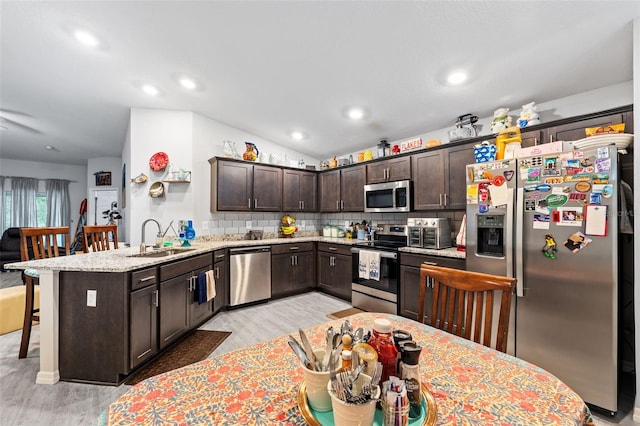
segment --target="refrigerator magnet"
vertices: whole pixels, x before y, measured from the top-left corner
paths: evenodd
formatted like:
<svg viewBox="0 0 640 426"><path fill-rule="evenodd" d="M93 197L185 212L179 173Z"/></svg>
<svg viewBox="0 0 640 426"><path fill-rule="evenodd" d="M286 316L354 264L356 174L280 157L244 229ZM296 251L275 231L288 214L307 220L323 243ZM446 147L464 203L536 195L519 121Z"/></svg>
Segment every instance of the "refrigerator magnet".
<svg viewBox="0 0 640 426"><path fill-rule="evenodd" d="M564 180L561 176L557 176L555 177L546 177L544 181L545 184L551 185L560 184L564 182Z"/></svg>
<svg viewBox="0 0 640 426"><path fill-rule="evenodd" d="M591 193L589 196L589 204L593 204L597 205L601 204L601 194L597 193Z"/></svg>
<svg viewBox="0 0 640 426"><path fill-rule="evenodd" d="M585 236L582 232L577 232L570 235L568 239L562 244L567 248L573 253L577 253L588 245L593 240Z"/></svg>
<svg viewBox="0 0 640 426"><path fill-rule="evenodd" d="M568 196L563 194L550 194L545 198L547 206L550 208L555 208L563 206L567 203L568 199Z"/></svg>
<svg viewBox="0 0 640 426"><path fill-rule="evenodd" d="M614 192L613 186L610 184L608 184L603 186L601 194L604 198L611 198Z"/></svg>
<svg viewBox="0 0 640 426"><path fill-rule="evenodd" d="M536 207L536 201L533 199L525 199L524 202L524 207L525 211L535 211Z"/></svg>
<svg viewBox="0 0 640 426"><path fill-rule="evenodd" d="M607 158L601 159L600 158L595 160L595 172L598 173L603 173L610 172L611 170L611 158Z"/></svg>
<svg viewBox="0 0 640 426"><path fill-rule="evenodd" d="M551 215L552 220L555 224L556 223L560 222L561 216L559 211L558 210L554 210Z"/></svg>
<svg viewBox="0 0 640 426"><path fill-rule="evenodd" d="M478 185L476 184L469 184L471 185L467 185L467 189L466 194L467 204L477 204L478 202Z"/></svg>
<svg viewBox="0 0 640 426"><path fill-rule="evenodd" d="M606 236L607 224L607 205L586 205L585 224L585 234L589 235L602 236Z"/></svg>
<svg viewBox="0 0 640 426"><path fill-rule="evenodd" d="M556 259L557 249L557 244L555 240L551 234L545 234L545 243L542 249L542 251L545 257L552 259Z"/></svg>
<svg viewBox="0 0 640 426"><path fill-rule="evenodd" d="M507 181L511 181L514 175L514 171L512 170L507 170L502 173Z"/></svg>
<svg viewBox="0 0 640 426"><path fill-rule="evenodd" d="M489 207L488 204L479 204L479 213L487 213L489 211Z"/></svg>
<svg viewBox="0 0 640 426"><path fill-rule="evenodd" d="M597 150L597 158L603 159L601 158L609 158L609 152L608 147L598 147Z"/></svg>
<svg viewBox="0 0 640 426"><path fill-rule="evenodd" d="M582 207L559 207L557 210L560 215L560 221L558 222L558 226L582 226L583 220L584 219Z"/></svg>
<svg viewBox="0 0 640 426"><path fill-rule="evenodd" d="M549 215L541 214L534 214L533 219L533 229L542 229L544 230L549 229L550 220L550 216Z"/></svg>
<svg viewBox="0 0 640 426"><path fill-rule="evenodd" d="M607 184L609 180L609 175L604 173L598 173L600 174L596 174L592 175L592 183L595 184Z"/></svg>
<svg viewBox="0 0 640 426"><path fill-rule="evenodd" d="M587 181L580 181L575 184L575 190L579 192L585 193L590 191L591 189L591 184Z"/></svg>
<svg viewBox="0 0 640 426"><path fill-rule="evenodd" d="M531 168L527 170L527 181L530 182L539 182L540 180L541 172L539 168Z"/></svg>

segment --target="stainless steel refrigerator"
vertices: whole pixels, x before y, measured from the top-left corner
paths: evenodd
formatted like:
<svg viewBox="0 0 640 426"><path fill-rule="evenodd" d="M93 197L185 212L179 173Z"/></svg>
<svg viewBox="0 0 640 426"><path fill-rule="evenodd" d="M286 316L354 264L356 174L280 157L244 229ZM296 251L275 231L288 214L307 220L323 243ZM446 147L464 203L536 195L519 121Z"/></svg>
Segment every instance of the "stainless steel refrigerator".
<svg viewBox="0 0 640 426"><path fill-rule="evenodd" d="M467 165L467 270L518 277L517 294L512 311L508 352L543 368L558 377L589 403L612 412L617 412L618 346L618 185L617 152L615 145L586 150L559 152L490 163Z"/></svg>

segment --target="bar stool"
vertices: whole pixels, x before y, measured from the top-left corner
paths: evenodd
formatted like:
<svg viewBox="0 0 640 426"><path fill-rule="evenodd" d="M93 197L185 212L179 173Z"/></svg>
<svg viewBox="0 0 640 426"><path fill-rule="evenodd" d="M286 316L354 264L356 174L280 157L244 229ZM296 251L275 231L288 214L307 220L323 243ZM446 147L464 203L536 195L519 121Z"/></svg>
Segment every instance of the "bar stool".
<svg viewBox="0 0 640 426"><path fill-rule="evenodd" d="M20 235L21 239L20 250L22 261L36 260L69 255L70 251L69 232L69 227L48 227L46 228L20 228ZM25 309L21 343L19 353L19 358L25 358L27 355L33 321L39 321L39 309L34 309L34 294L35 286L39 284L39 275L37 270L31 269L25 269L22 274L23 282L26 286L25 305Z"/></svg>
<svg viewBox="0 0 640 426"><path fill-rule="evenodd" d="M110 250L111 248L110 239L113 243L113 248L118 249L117 230L117 225L85 225L83 228L84 251L87 252L90 246L93 252L99 251Z"/></svg>

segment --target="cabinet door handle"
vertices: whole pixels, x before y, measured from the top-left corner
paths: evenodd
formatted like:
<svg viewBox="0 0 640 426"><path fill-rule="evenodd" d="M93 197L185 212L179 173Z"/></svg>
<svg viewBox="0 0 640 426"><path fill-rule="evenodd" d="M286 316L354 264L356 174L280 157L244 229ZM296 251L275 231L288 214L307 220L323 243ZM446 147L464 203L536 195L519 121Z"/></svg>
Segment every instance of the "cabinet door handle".
<svg viewBox="0 0 640 426"><path fill-rule="evenodd" d="M156 308L159 307L159 299L158 290L154 290L154 297L155 301L154 303Z"/></svg>
<svg viewBox="0 0 640 426"><path fill-rule="evenodd" d="M290 250L299 250L299 247L297 246L293 246L295 247L290 247Z"/></svg>
<svg viewBox="0 0 640 426"><path fill-rule="evenodd" d="M442 194L444 195L444 207L448 206L447 205L447 193Z"/></svg>
<svg viewBox="0 0 640 426"><path fill-rule="evenodd" d="M298 258L296 254L294 257L295 258L295 262L294 263L296 267L298 264Z"/></svg>
<svg viewBox="0 0 640 426"><path fill-rule="evenodd" d="M537 146L538 142L537 138L538 137L534 138L534 146Z"/></svg>
<svg viewBox="0 0 640 426"><path fill-rule="evenodd" d="M151 276L146 277L138 279L138 283L140 283L155 279L155 275L153 275Z"/></svg>
<svg viewBox="0 0 640 426"><path fill-rule="evenodd" d="M341 205L340 210L344 210L344 200L342 200L340 201Z"/></svg>
<svg viewBox="0 0 640 426"><path fill-rule="evenodd" d="M336 202L337 210L340 210L340 200L337 200Z"/></svg>
<svg viewBox="0 0 640 426"><path fill-rule="evenodd" d="M225 255L223 254L221 255L216 255L215 258L218 259L224 259Z"/></svg>
<svg viewBox="0 0 640 426"><path fill-rule="evenodd" d="M249 197L248 202L248 209L251 209L251 200Z"/></svg>
<svg viewBox="0 0 640 426"><path fill-rule="evenodd" d="M290 261L291 266L294 266L294 257L292 254Z"/></svg>
<svg viewBox="0 0 640 426"><path fill-rule="evenodd" d="M214 268L215 272L215 278L218 279L220 278L220 269L221 268L218 267Z"/></svg>
<svg viewBox="0 0 640 426"><path fill-rule="evenodd" d="M257 199L256 197L254 200L254 209L257 208L258 208L258 204Z"/></svg>
<svg viewBox="0 0 640 426"><path fill-rule="evenodd" d="M305 200L301 201L302 205L302 210L306 209L305 208L305 201L303 201Z"/></svg>
<svg viewBox="0 0 640 426"><path fill-rule="evenodd" d="M550 137L550 141L552 144L553 140L553 136L551 133Z"/></svg>
<svg viewBox="0 0 640 426"><path fill-rule="evenodd" d="M329 250L332 251L337 251L337 248L333 247L329 247Z"/></svg>

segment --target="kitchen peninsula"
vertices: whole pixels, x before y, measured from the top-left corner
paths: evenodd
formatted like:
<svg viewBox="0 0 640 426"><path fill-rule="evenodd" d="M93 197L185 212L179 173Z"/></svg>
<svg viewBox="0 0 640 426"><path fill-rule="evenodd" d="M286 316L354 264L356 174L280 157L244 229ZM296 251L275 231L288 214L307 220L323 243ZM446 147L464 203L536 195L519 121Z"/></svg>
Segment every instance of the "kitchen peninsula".
<svg viewBox="0 0 640 426"><path fill-rule="evenodd" d="M37 384L54 384L61 380L118 385L130 373L191 330L200 325L224 307L228 289L223 277L216 285L218 303L199 305L188 298L191 280L194 274L219 267L218 256L226 256L227 248L309 242L351 245L358 240L313 236L307 237L255 240L215 241L197 241L188 251L180 250L173 252L166 248L140 256L138 248L128 248L56 258L7 264L10 269L36 268L40 274L40 370L36 379ZM423 250L422 254L459 258L464 258L464 253L452 249L442 250ZM178 316L168 317L162 313L181 310ZM406 249L412 253L417 249Z"/></svg>

